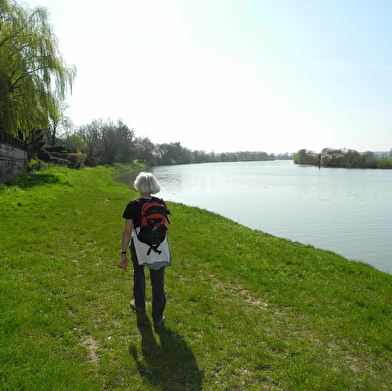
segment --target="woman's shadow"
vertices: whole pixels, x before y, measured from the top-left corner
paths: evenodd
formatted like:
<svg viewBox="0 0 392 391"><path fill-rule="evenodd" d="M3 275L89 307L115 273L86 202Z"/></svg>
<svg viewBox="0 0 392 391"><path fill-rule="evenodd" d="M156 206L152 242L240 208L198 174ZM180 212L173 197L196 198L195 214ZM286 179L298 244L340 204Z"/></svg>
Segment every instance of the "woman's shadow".
<svg viewBox="0 0 392 391"><path fill-rule="evenodd" d="M139 354L135 345L131 344L129 350L135 361L140 375L150 383L161 388L162 391L182 391L187 390L202 391L201 384L203 373L198 367L196 360L192 352L182 337L163 326L157 327L154 334L152 326L147 315L137 313L137 324L142 337L141 348L141 354ZM155 337L156 333L159 337L158 341Z"/></svg>

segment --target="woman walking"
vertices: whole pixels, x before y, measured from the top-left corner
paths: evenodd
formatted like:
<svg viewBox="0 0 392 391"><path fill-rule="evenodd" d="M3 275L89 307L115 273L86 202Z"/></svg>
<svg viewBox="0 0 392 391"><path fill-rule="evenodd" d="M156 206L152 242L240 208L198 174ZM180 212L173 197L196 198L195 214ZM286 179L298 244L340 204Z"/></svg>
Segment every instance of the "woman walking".
<svg viewBox="0 0 392 391"><path fill-rule="evenodd" d="M162 243L163 251L145 251L147 245L139 241L138 237L142 224L142 208L145 203L151 203L163 205L167 215L169 213L163 200L152 195L160 192L160 185L152 173L142 172L137 177L133 186L139 191L140 197L129 202L126 207L122 217L125 219L125 225L122 236L122 246L120 264L125 271L128 265L127 250L130 241L130 246L131 258L133 266L133 290L134 298L131 302L130 306L135 311L141 313L145 312L146 305L145 298L146 283L145 282L145 266L147 265L150 271L150 275L152 290L152 315L155 326L161 326L165 320L163 314L166 304L166 298L164 290L164 276L165 268L171 262L167 239ZM168 222L166 218L162 221L164 232L168 227Z"/></svg>

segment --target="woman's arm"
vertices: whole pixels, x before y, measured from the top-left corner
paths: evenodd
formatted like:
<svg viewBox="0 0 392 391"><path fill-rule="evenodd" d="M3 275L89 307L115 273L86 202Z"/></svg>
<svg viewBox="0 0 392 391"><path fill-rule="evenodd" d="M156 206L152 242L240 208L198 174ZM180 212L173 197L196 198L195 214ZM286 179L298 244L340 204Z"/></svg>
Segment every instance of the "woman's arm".
<svg viewBox="0 0 392 391"><path fill-rule="evenodd" d="M128 248L131 236L132 235L133 221L132 219L126 219L124 229L122 235L122 244L120 264L123 269L126 270L127 268L128 261L127 257L126 252Z"/></svg>

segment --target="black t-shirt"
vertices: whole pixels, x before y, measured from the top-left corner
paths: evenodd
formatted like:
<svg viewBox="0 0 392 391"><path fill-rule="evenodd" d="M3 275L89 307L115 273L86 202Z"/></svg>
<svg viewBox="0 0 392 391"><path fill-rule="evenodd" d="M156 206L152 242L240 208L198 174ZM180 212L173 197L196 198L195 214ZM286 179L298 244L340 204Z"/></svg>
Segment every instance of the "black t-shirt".
<svg viewBox="0 0 392 391"><path fill-rule="evenodd" d="M142 205L143 203L148 201L150 199L144 198L139 198L133 200L128 203L125 209L123 214L123 218L128 219L132 219L133 221L133 227L136 228L141 226L141 211ZM156 197L152 197L151 200L156 202L158 201L166 206L165 202L161 199Z"/></svg>

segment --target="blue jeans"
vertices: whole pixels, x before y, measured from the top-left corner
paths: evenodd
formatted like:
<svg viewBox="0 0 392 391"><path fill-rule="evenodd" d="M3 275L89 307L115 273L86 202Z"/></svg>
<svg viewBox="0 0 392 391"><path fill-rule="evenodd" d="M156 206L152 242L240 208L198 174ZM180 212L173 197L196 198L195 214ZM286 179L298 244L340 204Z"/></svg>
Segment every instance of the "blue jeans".
<svg viewBox="0 0 392 391"><path fill-rule="evenodd" d="M164 275L165 267L163 267L158 270L149 269L152 289L152 317L154 322L159 322L162 318L166 303L166 298L164 290ZM139 266L133 241L131 241L131 245L130 247L134 273L133 276L133 292L135 301L135 305L139 308L145 308L145 292L146 288L145 277L145 266Z"/></svg>

